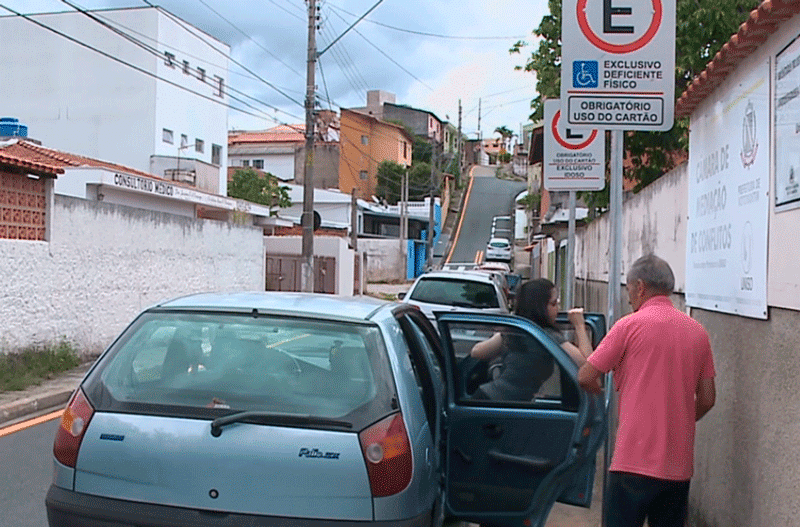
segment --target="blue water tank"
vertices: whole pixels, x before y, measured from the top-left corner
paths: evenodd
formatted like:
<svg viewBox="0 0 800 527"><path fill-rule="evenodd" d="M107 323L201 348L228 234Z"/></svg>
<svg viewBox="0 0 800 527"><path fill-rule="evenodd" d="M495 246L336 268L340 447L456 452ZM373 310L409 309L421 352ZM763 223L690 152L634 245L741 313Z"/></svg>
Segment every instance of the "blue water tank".
<svg viewBox="0 0 800 527"><path fill-rule="evenodd" d="M0 120L0 137L10 137L14 136L23 137L28 137L28 126L20 124L18 118L6 117L2 117Z"/></svg>

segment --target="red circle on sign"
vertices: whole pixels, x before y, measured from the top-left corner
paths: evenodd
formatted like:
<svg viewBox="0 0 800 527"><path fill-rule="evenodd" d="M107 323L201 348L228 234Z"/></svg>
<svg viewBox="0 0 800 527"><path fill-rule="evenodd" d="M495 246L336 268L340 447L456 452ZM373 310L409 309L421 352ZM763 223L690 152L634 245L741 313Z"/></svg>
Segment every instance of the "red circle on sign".
<svg viewBox="0 0 800 527"><path fill-rule="evenodd" d="M577 19L581 31L592 44L603 51L617 54L628 53L639 50L651 41L658 31L662 20L663 12L661 0L652 0L653 7L655 11L653 18L649 27L645 34L637 40L627 44L614 44L604 41L593 32L586 18L585 11L587 0L578 0L577 7Z"/></svg>
<svg viewBox="0 0 800 527"><path fill-rule="evenodd" d="M599 130L594 129L588 139L582 143L578 144L572 144L563 140L558 132L557 125L561 113L560 110L555 113L551 126L552 132L554 137L559 144L565 148L572 150L578 150L588 147L595 139Z"/></svg>

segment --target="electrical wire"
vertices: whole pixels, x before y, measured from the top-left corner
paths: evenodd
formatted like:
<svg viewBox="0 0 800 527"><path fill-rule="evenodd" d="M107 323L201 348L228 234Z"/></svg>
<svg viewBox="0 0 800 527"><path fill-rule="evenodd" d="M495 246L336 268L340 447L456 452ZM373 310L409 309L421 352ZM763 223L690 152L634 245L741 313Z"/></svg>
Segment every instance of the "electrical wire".
<svg viewBox="0 0 800 527"><path fill-rule="evenodd" d="M111 54L77 39L39 21L29 16L16 11L0 3L1 8L34 24L44 29L60 36L74 43L97 53L107 58L141 73L160 81L197 96L201 98L254 117L280 122L266 114L259 115L237 107L211 96L206 95L195 91L173 81L161 77L145 69L125 61ZM248 104L235 97L228 95L230 98L249 106Z"/></svg>
<svg viewBox="0 0 800 527"><path fill-rule="evenodd" d="M519 40L528 37L526 36L458 36L438 34L396 27L367 18L366 17L365 21L396 31L435 38L458 40ZM331 8L337 10L354 17L358 16L340 7L331 4Z"/></svg>
<svg viewBox="0 0 800 527"><path fill-rule="evenodd" d="M197 0L202 4L219 17L226 22L237 31L279 62L303 79L303 75L291 66L286 63L280 58L255 40L226 18L210 6L203 0Z"/></svg>
<svg viewBox="0 0 800 527"><path fill-rule="evenodd" d="M396 61L390 56L364 36L361 32L354 28L353 27L353 31L357 34L364 40L378 51L394 64L421 84L431 91L434 91L434 89ZM334 11L334 15L335 14L346 23L346 21L339 14Z"/></svg>

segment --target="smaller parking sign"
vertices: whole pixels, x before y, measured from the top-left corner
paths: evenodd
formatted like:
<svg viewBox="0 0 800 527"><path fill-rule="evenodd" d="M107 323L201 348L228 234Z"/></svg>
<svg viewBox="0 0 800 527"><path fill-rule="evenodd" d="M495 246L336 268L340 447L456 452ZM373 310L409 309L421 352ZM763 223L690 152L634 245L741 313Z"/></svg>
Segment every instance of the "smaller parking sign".
<svg viewBox="0 0 800 527"><path fill-rule="evenodd" d="M601 191L605 185L605 135L603 131L582 127L575 127L567 124L565 119L561 119L561 103L559 99L545 100L544 113L545 118L544 131L544 159L543 168L545 189L552 191Z"/></svg>

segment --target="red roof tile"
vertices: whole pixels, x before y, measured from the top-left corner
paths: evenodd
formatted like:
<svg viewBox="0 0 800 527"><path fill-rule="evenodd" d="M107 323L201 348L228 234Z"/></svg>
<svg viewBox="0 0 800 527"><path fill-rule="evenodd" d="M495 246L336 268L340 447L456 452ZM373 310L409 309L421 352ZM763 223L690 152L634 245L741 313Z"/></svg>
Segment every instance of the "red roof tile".
<svg viewBox="0 0 800 527"><path fill-rule="evenodd" d="M300 142L305 141L305 124L300 124L296 125L281 125L262 131L230 133L228 139L229 145L251 143Z"/></svg>
<svg viewBox="0 0 800 527"><path fill-rule="evenodd" d="M56 175L65 173L64 172L63 168L33 160L10 153L5 152L4 149L0 149L0 165L6 165L43 174L56 176Z"/></svg>
<svg viewBox="0 0 800 527"><path fill-rule="evenodd" d="M7 146L0 148L0 156L7 157L48 168L63 173L65 168L74 167L95 167L158 179L165 179L149 173L125 166L51 149L24 140L20 140Z"/></svg>
<svg viewBox="0 0 800 527"><path fill-rule="evenodd" d="M682 117L690 115L705 98L724 81L728 74L772 35L782 23L800 12L800 0L764 0L757 8L751 12L748 19L714 57L701 74L695 77L676 103L675 112L675 117Z"/></svg>

